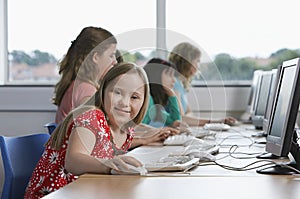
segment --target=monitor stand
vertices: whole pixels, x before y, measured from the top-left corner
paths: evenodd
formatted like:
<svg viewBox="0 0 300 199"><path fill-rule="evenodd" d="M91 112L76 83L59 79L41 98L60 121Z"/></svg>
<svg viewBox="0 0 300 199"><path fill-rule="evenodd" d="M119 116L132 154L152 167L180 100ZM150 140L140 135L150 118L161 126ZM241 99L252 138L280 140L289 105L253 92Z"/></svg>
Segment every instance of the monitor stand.
<svg viewBox="0 0 300 199"><path fill-rule="evenodd" d="M261 132L255 133L250 136L254 137L267 137L267 132L263 131Z"/></svg>
<svg viewBox="0 0 300 199"><path fill-rule="evenodd" d="M256 170L257 173L261 174L278 175L291 175L297 173L296 171L292 169L293 168L298 170L300 170L295 162L291 162L287 164L275 165ZM291 168L289 167L293 167Z"/></svg>
<svg viewBox="0 0 300 199"><path fill-rule="evenodd" d="M298 143L297 142L298 140L296 130L294 133L293 140L292 140L290 152L295 161L292 161L288 163L278 164L260 169L256 170L257 173L262 174L284 175L286 175L299 174L300 168L300 147ZM271 153L270 157L279 157L272 154Z"/></svg>
<svg viewBox="0 0 300 199"><path fill-rule="evenodd" d="M288 156L281 157L283 156L277 156L271 153L263 153L263 154L256 156L256 158L261 159L286 159L287 157Z"/></svg>

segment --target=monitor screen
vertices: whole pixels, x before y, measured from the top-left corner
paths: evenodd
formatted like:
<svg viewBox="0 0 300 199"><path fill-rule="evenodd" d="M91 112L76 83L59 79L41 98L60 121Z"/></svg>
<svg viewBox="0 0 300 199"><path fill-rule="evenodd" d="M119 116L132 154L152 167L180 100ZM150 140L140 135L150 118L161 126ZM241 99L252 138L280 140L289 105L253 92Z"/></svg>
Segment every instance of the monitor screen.
<svg viewBox="0 0 300 199"><path fill-rule="evenodd" d="M266 110L268 102L271 87L272 77L272 71L264 71L260 73L262 74L261 75L258 86L257 87L257 93L254 108L252 115L252 123L255 127L257 129L263 129L263 125L264 117ZM264 134L263 134L264 136L266 135Z"/></svg>
<svg viewBox="0 0 300 199"><path fill-rule="evenodd" d="M279 78L279 82L275 97L268 129L267 143L266 150L271 153L278 156L286 156L289 151L289 146L284 143L289 141L293 133L296 119L299 102L299 90L300 88L296 89L299 77L297 77L298 71L298 64L291 62L284 62Z"/></svg>
<svg viewBox="0 0 300 199"><path fill-rule="evenodd" d="M254 108L256 101L258 91L257 86L259 85L260 81L261 74L262 70L256 70L255 72L254 70L253 78L250 90L250 94L248 100L246 110L241 117L240 120L244 122L245 123L252 123L252 116Z"/></svg>
<svg viewBox="0 0 300 199"><path fill-rule="evenodd" d="M267 71L266 71L262 73L262 75L261 80L257 97L257 102L256 107L254 111L254 115L264 116L265 111L269 95L270 88L271 84L272 77L271 72Z"/></svg>
<svg viewBox="0 0 300 199"><path fill-rule="evenodd" d="M262 70L258 70L254 71L253 79L251 87L249 99L248 104L248 109L247 111L251 114L253 113L254 107L255 106L258 92L258 89L257 88L260 83L260 81Z"/></svg>
<svg viewBox="0 0 300 199"><path fill-rule="evenodd" d="M268 101L267 99L266 106L264 115L263 124L263 131L266 132L267 132L268 123L271 112L271 108L272 108L274 92L276 91L276 87L278 82L278 77L279 71L281 66L279 66L279 70L277 69L273 69L271 72L271 79L270 88L268 96Z"/></svg>
<svg viewBox="0 0 300 199"><path fill-rule="evenodd" d="M296 140L297 135L295 132L295 123L299 107L300 93L299 59L298 58L287 61L283 62L279 74L278 78L278 82L275 94L273 97L273 103L269 120L267 132L267 136L266 151L276 156L282 157L287 156L290 151L296 162L296 164L291 165L300 168L300 156L299 147L290 147L293 145L298 145ZM288 174L290 170L286 167L283 169L280 169L284 167L279 166L275 166L268 170L266 169L257 171L260 173L269 173L270 170L272 174ZM283 172L284 169L288 170L287 172ZM293 151L290 149L293 148Z"/></svg>

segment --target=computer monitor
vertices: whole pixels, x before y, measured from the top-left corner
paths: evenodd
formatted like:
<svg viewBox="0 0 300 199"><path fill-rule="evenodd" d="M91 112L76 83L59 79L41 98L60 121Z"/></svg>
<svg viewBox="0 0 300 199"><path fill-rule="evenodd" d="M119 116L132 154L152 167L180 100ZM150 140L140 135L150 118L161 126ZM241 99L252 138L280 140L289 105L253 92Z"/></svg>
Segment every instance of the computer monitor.
<svg viewBox="0 0 300 199"><path fill-rule="evenodd" d="M262 129L263 125L263 121L265 112L267 107L267 102L268 102L271 85L272 79L272 75L271 71L264 71L261 73L261 77L257 88L257 93L254 108L252 115L252 122L256 129Z"/></svg>
<svg viewBox="0 0 300 199"><path fill-rule="evenodd" d="M271 72L271 74L272 78L269 92L269 96L267 102L265 111L263 121L263 135L266 136L267 136L267 131L269 119L270 118L273 101L274 96L278 82L278 77L280 73L279 73L281 66L279 66L278 69L273 69Z"/></svg>
<svg viewBox="0 0 300 199"><path fill-rule="evenodd" d="M251 122L255 125L256 129L258 129L262 128L262 131L256 133L251 136L256 137L266 137L267 135L267 130L269 118L271 113L271 109L273 101L273 97L278 81L278 69L273 69L273 70L265 72L263 73L271 76L270 83L268 91L265 92L266 98L257 100L259 101L257 107L255 112L254 110L253 122ZM260 91L260 92L265 90L261 86ZM262 96L258 97L261 98L261 97ZM263 112L263 117L262 115Z"/></svg>
<svg viewBox="0 0 300 199"><path fill-rule="evenodd" d="M296 173L294 169L300 170L300 148L298 142L297 134L295 131L295 123L298 111L299 106L300 94L300 75L299 71L300 63L300 58L293 59L283 62L278 79L278 83L275 94L273 97L273 102L267 131L266 146L266 151L275 156L282 157L286 156L290 154L293 160L288 164L278 164L268 167L257 170L258 173L267 174L291 174Z"/></svg>
<svg viewBox="0 0 300 199"><path fill-rule="evenodd" d="M244 122L245 123L252 123L252 121L251 117L253 112L255 101L257 94L257 87L260 81L261 74L262 70L256 70L255 72L254 70L253 78L250 91L250 95L249 96L247 105L245 113L241 116L240 120Z"/></svg>

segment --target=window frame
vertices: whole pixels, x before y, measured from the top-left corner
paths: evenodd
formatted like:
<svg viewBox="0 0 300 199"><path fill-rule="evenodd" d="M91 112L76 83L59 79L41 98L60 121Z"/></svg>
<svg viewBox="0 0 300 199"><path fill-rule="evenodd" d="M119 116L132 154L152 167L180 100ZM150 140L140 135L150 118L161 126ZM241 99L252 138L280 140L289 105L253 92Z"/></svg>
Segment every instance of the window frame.
<svg viewBox="0 0 300 199"><path fill-rule="evenodd" d="M7 34L7 0L0 0L0 43L0 85L4 85L7 84L8 76L8 53Z"/></svg>

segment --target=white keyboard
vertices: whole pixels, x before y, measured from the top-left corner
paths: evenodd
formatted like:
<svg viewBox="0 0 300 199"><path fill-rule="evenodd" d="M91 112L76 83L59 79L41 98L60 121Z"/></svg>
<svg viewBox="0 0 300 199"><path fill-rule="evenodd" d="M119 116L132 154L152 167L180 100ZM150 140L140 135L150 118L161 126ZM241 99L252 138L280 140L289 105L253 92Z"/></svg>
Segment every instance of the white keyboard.
<svg viewBox="0 0 300 199"><path fill-rule="evenodd" d="M176 135L170 136L166 139L165 139L163 144L166 145L182 145L186 142L196 137L192 136L193 135L180 134L178 134L180 135Z"/></svg>
<svg viewBox="0 0 300 199"><path fill-rule="evenodd" d="M144 163L144 167L148 170L146 171L183 171L192 168L197 165L198 165L199 161L199 158L193 158L186 156L174 156L172 157L165 157L155 162L149 162L145 164Z"/></svg>
<svg viewBox="0 0 300 199"><path fill-rule="evenodd" d="M191 134L192 135L196 137L197 138L202 138L208 136L212 136L216 135L216 132L211 131L207 129L205 129L202 127L189 127L188 129Z"/></svg>
<svg viewBox="0 0 300 199"><path fill-rule="evenodd" d="M226 131L230 129L231 127L229 125L222 123L208 123L204 125L203 128L208 130L215 131Z"/></svg>

